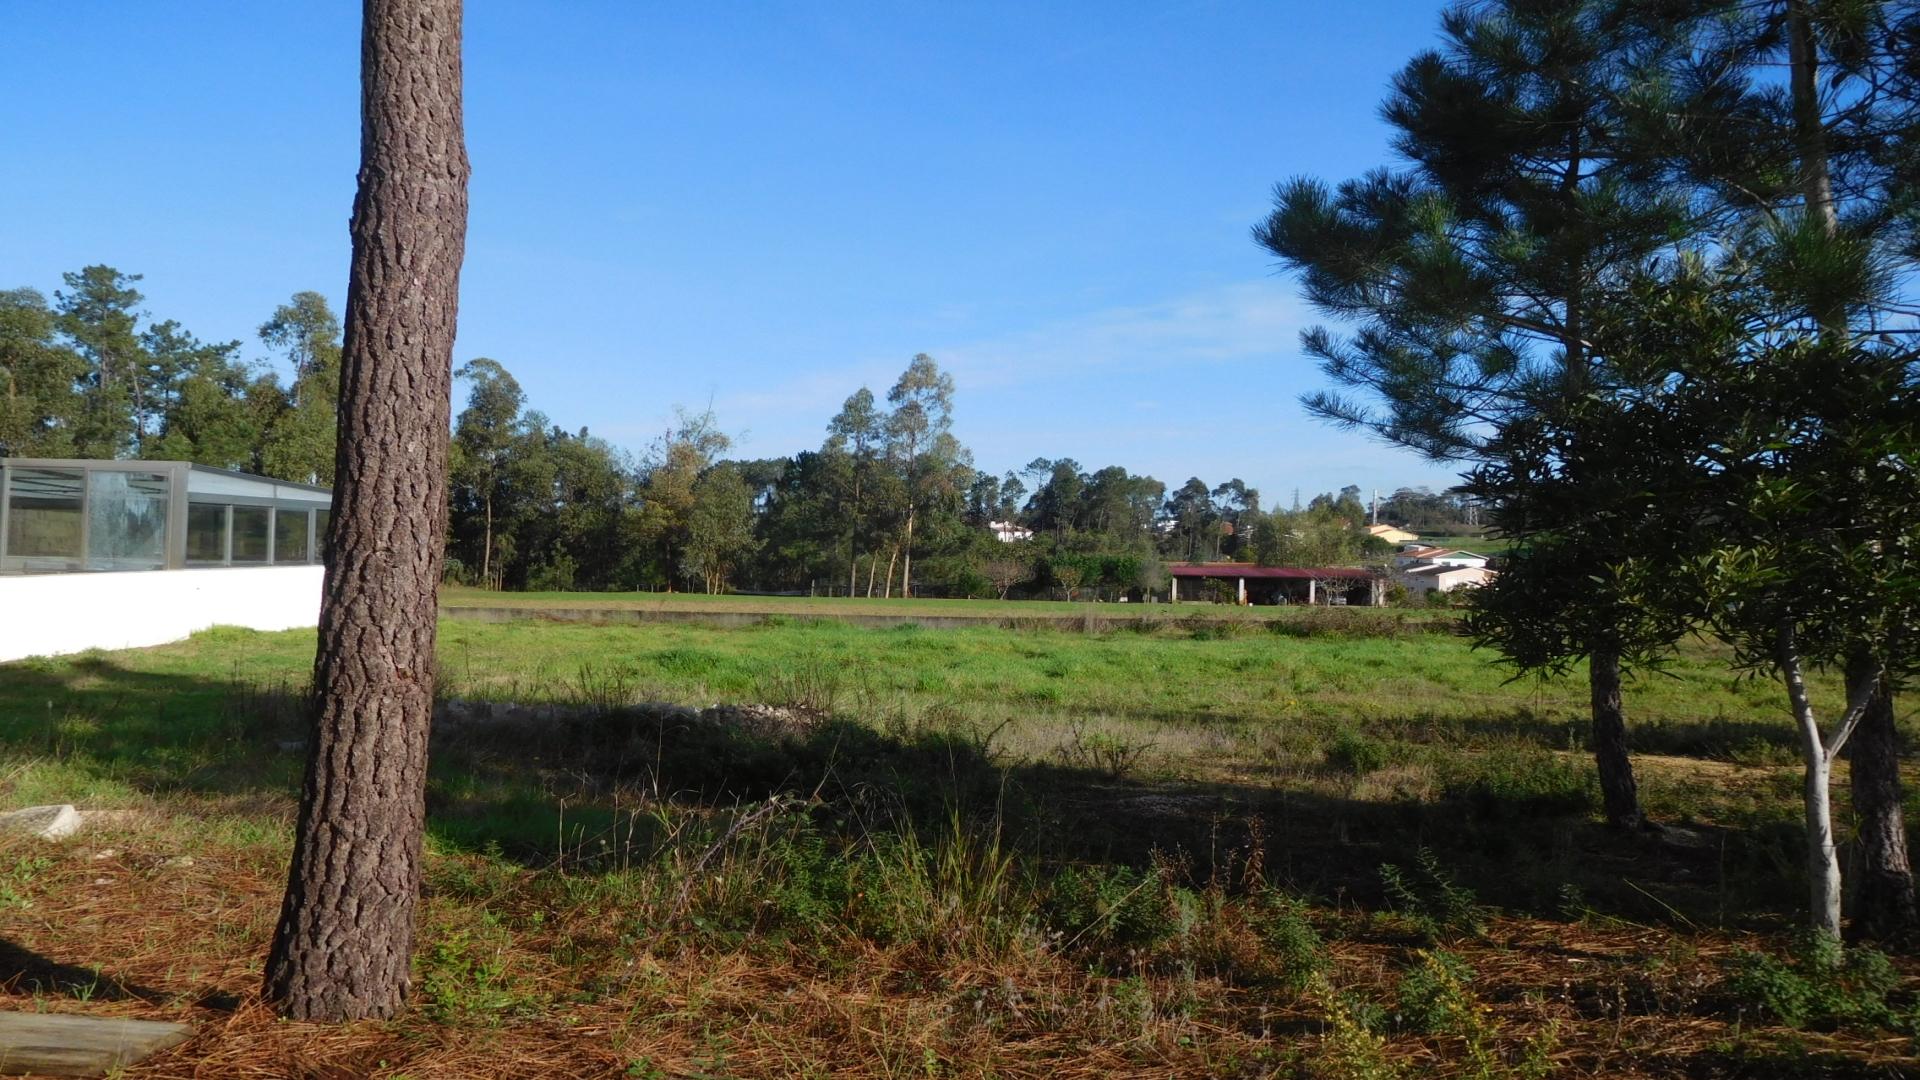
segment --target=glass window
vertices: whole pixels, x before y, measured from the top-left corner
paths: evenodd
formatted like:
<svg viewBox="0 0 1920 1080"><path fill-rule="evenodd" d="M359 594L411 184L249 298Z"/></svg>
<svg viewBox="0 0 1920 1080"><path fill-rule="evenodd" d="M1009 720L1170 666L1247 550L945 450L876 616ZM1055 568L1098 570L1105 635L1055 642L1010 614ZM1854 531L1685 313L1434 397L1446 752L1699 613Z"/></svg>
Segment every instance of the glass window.
<svg viewBox="0 0 1920 1080"><path fill-rule="evenodd" d="M82 555L82 511L83 473L78 470L62 470L15 468L10 470L6 551L10 564L27 559L26 570L76 568Z"/></svg>
<svg viewBox="0 0 1920 1080"><path fill-rule="evenodd" d="M263 564L268 562L269 549L270 510L266 507L234 506L232 510L232 528L231 561L235 564Z"/></svg>
<svg viewBox="0 0 1920 1080"><path fill-rule="evenodd" d="M169 485L165 475L96 469L88 474L87 527L87 568L93 570L148 570L165 568L165 539Z"/></svg>
<svg viewBox="0 0 1920 1080"><path fill-rule="evenodd" d="M189 505L187 523L186 560L191 563L222 563L226 562L227 524L228 506L196 503Z"/></svg>
<svg viewBox="0 0 1920 1080"><path fill-rule="evenodd" d="M274 563L304 563L308 561L309 516L307 511L281 508L275 514L275 536Z"/></svg>

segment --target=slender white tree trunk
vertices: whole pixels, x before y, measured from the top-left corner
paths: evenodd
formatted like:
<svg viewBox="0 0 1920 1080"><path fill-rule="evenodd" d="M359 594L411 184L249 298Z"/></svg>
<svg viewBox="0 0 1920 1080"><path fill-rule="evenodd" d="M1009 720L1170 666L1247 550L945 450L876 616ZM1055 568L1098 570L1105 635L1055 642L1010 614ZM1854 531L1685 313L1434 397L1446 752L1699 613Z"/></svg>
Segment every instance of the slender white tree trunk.
<svg viewBox="0 0 1920 1080"><path fill-rule="evenodd" d="M1807 694L1801 664L1789 631L1783 634L1780 663L1790 703L1799 730L1804 767L1803 795L1807 837L1807 869L1809 881L1810 916L1815 931L1837 941L1841 934L1841 870L1833 837L1830 790L1831 756L1823 740Z"/></svg>
<svg viewBox="0 0 1920 1080"><path fill-rule="evenodd" d="M904 599L910 596L911 550L915 521L915 511L910 508L905 531L905 540L903 546L903 568L901 580L901 594Z"/></svg>

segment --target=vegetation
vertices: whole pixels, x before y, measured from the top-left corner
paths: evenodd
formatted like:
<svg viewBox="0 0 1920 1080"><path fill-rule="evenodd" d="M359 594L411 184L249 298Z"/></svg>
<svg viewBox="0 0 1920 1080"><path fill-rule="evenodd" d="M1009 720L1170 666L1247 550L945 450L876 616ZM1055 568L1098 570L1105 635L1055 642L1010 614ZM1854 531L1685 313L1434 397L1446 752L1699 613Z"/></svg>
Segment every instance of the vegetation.
<svg viewBox="0 0 1920 1080"><path fill-rule="evenodd" d="M1671 844L1626 840L1601 829L1594 783L1579 766L1585 702L1580 679L1511 685L1444 622L1396 623L1391 612L1296 612L1224 634L1177 620L1141 630L874 628L767 617L749 626L446 622L440 634L442 700L518 704L443 715L431 757L423 934L414 968L417 1007L392 1022L332 1029L276 1024L252 1003L290 847L313 633L210 632L175 646L10 665L0 683L0 750L9 802L62 800L137 813L61 847L18 846L0 854L12 944L44 959L23 978L51 1006L194 1019L213 1033L149 1067L154 1076L321 1055L373 1076L619 1073L640 1061L662 1074L1098 1071L1118 1075L1358 1069L1508 1077L1571 1067L1617 1075L1711 1073L1732 1058L1784 1070L1812 1048L1839 1068L1905 1059L1911 977L1850 968L1799 1015L1755 1010L1801 999L1775 968L1805 970L1790 934L1797 875L1792 731L1746 719L1766 707L1767 687L1732 677L1715 647L1687 646L1666 675L1636 684L1648 810L1687 829ZM773 725L693 719L646 703L778 703ZM1303 637L1297 621L1335 615L1370 618ZM1111 769L1100 748L1134 748L1128 768ZM1876 988L1883 1006L1849 1006L1855 987ZM1829 707L1842 688L1819 679L1812 692ZM1745 992L1753 978L1780 984L1768 999Z"/></svg>

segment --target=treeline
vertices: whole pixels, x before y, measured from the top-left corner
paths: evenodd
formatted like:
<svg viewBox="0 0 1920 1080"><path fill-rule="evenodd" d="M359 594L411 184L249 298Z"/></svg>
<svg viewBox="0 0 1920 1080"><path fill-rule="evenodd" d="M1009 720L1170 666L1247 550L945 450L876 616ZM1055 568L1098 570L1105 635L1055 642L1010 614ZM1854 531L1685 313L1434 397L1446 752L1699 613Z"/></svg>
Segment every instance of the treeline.
<svg viewBox="0 0 1920 1080"><path fill-rule="evenodd" d="M286 381L266 360L243 358L241 341L203 342L173 320L153 320L141 310L140 276L97 264L66 275L52 302L30 287L0 291L0 456L179 459L303 482L331 483L333 473L341 325L319 293L299 292L270 314L258 329L258 340L285 369Z"/></svg>
<svg viewBox="0 0 1920 1080"><path fill-rule="evenodd" d="M460 370L469 395L454 424L450 576L473 585L515 590L614 589L803 592L817 595L1114 598L1164 590L1167 560L1232 560L1340 566L1386 550L1367 535L1358 487L1317 497L1299 511L1265 512L1258 492L1237 478L1213 487L1195 478L1170 494L1162 482L1115 465L1088 471L1071 459L1039 459L1000 476L981 471L951 431L956 385L933 358L915 356L884 397L860 387L827 422L820 448L781 458L739 460L714 414L681 412L636 460L582 429L572 433L527 407L524 392L502 364L482 358Z"/></svg>
<svg viewBox="0 0 1920 1080"><path fill-rule="evenodd" d="M787 458L740 460L714 414L681 412L638 457L534 409L505 364L476 358L456 372L467 395L452 430L448 574L453 580L502 590L756 590L870 596L1119 598L1164 591L1168 560L1232 560L1290 565L1347 565L1385 552L1362 531L1370 512L1354 486L1285 510L1263 508L1260 493L1237 478L1213 486L1193 477L1176 489L1117 465L1089 470L1070 458L1040 458L1000 476L980 471L951 431L956 385L930 356L915 356L884 396L860 387L826 423L820 447ZM189 461L303 482L332 482L341 323L318 292L298 292L260 324L253 356L242 341L208 342L143 310L138 275L92 265L66 276L51 302L31 288L0 292L0 456L131 457ZM1437 523L1465 512L1457 496L1403 489L1381 503L1383 521Z"/></svg>
<svg viewBox="0 0 1920 1080"><path fill-rule="evenodd" d="M1525 672L1562 673L1583 662L1591 683L1593 745L1608 819L1624 829L1645 824L1630 756L1622 674L1655 670L1693 633L1717 637L1738 670L1779 679L1784 715L1799 732L1805 768L1808 904L1815 928L1837 944L1841 932L1841 828L1828 797L1836 761L1851 755L1855 929L1892 936L1920 928L1903 814L1894 697L1920 669L1920 303L1914 293L1920 246L1920 3L1499 1L1449 8L1441 46L1408 62L1383 107L1400 161L1333 187L1308 177L1283 183L1255 239L1298 274L1308 299L1353 332L1310 331L1304 342L1338 388L1308 399L1313 413L1468 469L1465 488L1512 547L1498 580L1474 593L1470 628ZM1824 703L1808 682L1822 668L1844 685L1844 700Z"/></svg>

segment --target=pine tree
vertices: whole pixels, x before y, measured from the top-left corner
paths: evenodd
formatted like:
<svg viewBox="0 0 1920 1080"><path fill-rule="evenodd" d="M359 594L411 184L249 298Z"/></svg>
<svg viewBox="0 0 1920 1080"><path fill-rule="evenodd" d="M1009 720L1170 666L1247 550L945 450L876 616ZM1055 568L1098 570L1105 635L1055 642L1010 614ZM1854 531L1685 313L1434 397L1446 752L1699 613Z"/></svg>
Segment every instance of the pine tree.
<svg viewBox="0 0 1920 1080"><path fill-rule="evenodd" d="M1320 311L1358 325L1344 341L1319 328L1305 335L1306 350L1341 389L1308 397L1310 413L1442 460L1475 464L1497 459L1496 434L1543 408L1605 390L1605 379L1589 342L1588 313L1595 300L1685 224L1685 212L1651 185L1624 104L1655 62L1680 45L1685 5L1622 0L1504 1L1456 5L1443 15L1444 48L1418 56L1399 73L1382 113L1394 127L1403 169L1377 171L1333 189L1308 178L1280 184L1273 213L1255 228L1255 240L1300 274L1307 297ZM1560 594L1554 616L1578 632L1555 635L1568 653L1545 658L1553 666L1586 657L1591 680L1593 745L1611 824L1630 828L1642 822L1618 692L1622 661L1658 652L1664 642L1635 638L1638 628L1610 615L1622 600L1604 580L1581 594ZM1605 534L1563 536L1592 565L1601 565ZM1517 537L1515 561L1529 557L1527 537Z"/></svg>

